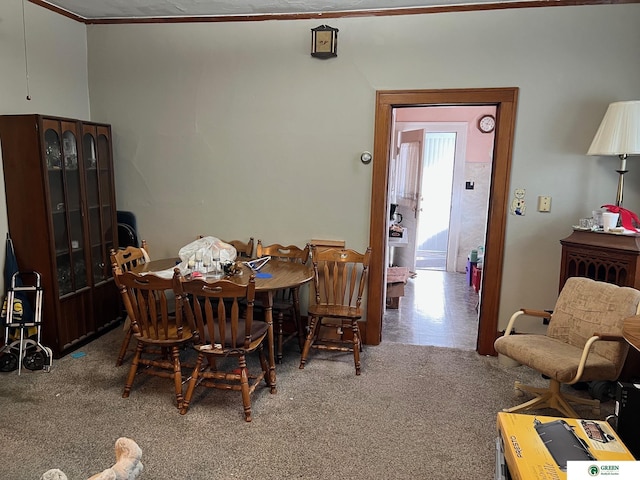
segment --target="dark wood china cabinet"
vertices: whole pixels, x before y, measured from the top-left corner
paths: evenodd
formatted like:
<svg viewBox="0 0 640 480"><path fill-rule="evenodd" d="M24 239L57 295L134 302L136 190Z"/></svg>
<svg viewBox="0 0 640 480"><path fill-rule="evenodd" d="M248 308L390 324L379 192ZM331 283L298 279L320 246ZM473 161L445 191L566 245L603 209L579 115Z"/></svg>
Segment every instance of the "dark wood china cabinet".
<svg viewBox="0 0 640 480"><path fill-rule="evenodd" d="M119 297L112 278L109 262L109 250L117 246L117 229L110 125L44 115L0 115L0 131L9 231L13 241L20 271L36 270L42 275L43 289L42 335L44 344L52 349L56 358L66 354L85 341L94 338L119 320Z"/></svg>

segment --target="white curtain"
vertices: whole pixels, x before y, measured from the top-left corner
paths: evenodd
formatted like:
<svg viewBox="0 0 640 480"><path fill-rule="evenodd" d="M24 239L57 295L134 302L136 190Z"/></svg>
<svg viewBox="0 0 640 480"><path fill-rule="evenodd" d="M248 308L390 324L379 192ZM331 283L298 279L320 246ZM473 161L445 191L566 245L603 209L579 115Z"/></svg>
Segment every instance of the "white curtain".
<svg viewBox="0 0 640 480"><path fill-rule="evenodd" d="M396 197L398 203L405 206L414 207L419 194L418 181L419 174L420 142L409 142L400 144L399 155L397 169L397 180L396 178L397 192Z"/></svg>

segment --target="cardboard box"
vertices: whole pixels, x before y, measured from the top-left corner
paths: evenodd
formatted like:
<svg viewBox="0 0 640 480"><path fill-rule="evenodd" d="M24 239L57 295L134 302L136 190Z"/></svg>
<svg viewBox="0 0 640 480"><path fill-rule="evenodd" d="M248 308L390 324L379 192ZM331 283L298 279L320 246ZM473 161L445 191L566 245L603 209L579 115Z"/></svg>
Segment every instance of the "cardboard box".
<svg viewBox="0 0 640 480"><path fill-rule="evenodd" d="M404 296L404 291L405 283L395 283L389 284L388 282L387 287L387 293L386 304L387 308L392 309L399 309L399 298Z"/></svg>
<svg viewBox="0 0 640 480"><path fill-rule="evenodd" d="M608 423L604 421L541 416L500 412L497 418L497 427L503 442L504 454L509 473L514 480L567 480L566 465L567 460L616 461L636 460ZM554 451L554 446L560 447L558 451ZM572 434L576 439L572 440Z"/></svg>
<svg viewBox="0 0 640 480"><path fill-rule="evenodd" d="M409 277L409 271L407 267L389 267L387 270L387 308L396 309L399 307L399 297L404 296L404 288Z"/></svg>
<svg viewBox="0 0 640 480"><path fill-rule="evenodd" d="M387 297L399 297L404 296L404 292L405 284L404 282L400 283L391 283L387 284Z"/></svg>

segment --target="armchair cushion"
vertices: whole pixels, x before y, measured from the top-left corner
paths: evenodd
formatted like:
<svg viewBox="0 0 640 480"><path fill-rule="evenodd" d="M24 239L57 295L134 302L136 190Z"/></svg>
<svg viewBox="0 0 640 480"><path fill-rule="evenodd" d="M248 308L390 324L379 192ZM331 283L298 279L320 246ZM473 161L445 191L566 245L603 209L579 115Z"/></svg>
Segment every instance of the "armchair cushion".
<svg viewBox="0 0 640 480"><path fill-rule="evenodd" d="M535 365L535 369L541 373L562 383L568 383L575 377L583 350L582 348L567 344L560 340L543 335L527 334L523 335L509 335L509 342L500 342L500 353L524 365ZM616 364L596 353L591 353L588 357L585 370L580 381L588 381L603 378L616 378L618 371ZM603 343L618 343L616 342L599 342Z"/></svg>

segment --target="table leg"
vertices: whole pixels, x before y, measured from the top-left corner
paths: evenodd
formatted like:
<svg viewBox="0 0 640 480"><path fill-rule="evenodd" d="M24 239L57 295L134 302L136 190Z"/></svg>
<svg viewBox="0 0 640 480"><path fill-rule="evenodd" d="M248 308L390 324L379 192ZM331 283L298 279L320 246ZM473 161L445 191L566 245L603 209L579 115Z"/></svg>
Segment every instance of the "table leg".
<svg viewBox="0 0 640 480"><path fill-rule="evenodd" d="M265 313L265 320L268 326L268 351L269 371L270 385L271 383L270 391L273 395L277 392L276 383L275 358L274 345L273 316L272 312L273 302L273 292L269 290L266 294L267 299Z"/></svg>
<svg viewBox="0 0 640 480"><path fill-rule="evenodd" d="M297 287L293 289L293 300L295 321L298 331L298 343L301 352L303 347L306 336L306 330L302 324L302 320L300 311L299 292L299 288Z"/></svg>

